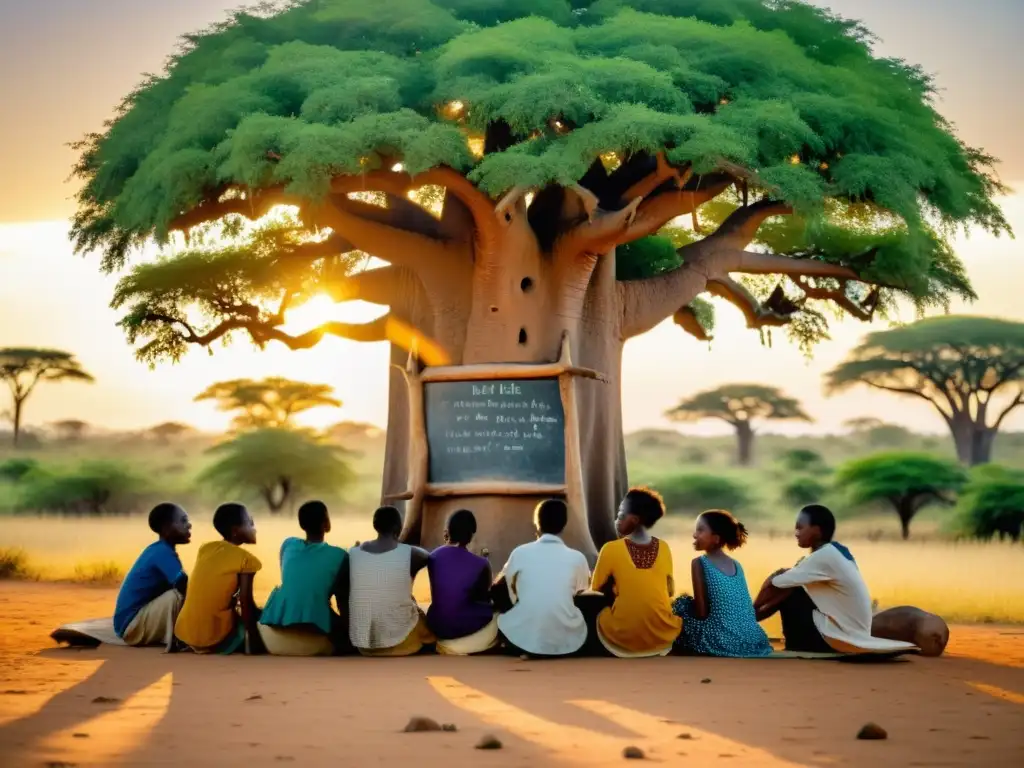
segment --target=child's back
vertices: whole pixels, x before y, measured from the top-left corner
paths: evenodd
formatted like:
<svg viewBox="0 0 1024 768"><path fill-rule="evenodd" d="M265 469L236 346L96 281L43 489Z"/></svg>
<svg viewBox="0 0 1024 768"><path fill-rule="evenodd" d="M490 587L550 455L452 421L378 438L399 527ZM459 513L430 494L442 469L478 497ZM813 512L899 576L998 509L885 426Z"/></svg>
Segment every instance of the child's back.
<svg viewBox="0 0 1024 768"><path fill-rule="evenodd" d="M253 574L259 571L262 565L258 558L236 544L226 541L217 541L204 544L200 547L189 583L188 592L175 626L175 635L183 642L197 650L212 649L224 642L233 632L237 631L238 616L234 609L234 596L239 591L239 574Z"/></svg>

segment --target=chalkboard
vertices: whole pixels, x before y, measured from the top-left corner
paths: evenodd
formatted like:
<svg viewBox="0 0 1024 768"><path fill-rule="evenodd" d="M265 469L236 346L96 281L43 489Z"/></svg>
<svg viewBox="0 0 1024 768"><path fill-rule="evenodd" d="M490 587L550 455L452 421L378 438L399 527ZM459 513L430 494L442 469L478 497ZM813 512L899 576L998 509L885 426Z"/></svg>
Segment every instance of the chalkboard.
<svg viewBox="0 0 1024 768"><path fill-rule="evenodd" d="M564 411L557 378L545 379L499 380L467 382L424 382L425 416L429 456L428 481L432 483L452 483L494 481L523 482L560 485L565 483L565 434Z"/></svg>

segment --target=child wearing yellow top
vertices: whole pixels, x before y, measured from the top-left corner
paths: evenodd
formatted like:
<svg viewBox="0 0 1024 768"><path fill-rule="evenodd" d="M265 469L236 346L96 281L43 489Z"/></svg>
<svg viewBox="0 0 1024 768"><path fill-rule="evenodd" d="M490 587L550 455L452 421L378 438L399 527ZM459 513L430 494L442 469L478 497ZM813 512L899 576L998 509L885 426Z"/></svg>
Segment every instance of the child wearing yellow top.
<svg viewBox="0 0 1024 768"><path fill-rule="evenodd" d="M263 567L259 560L239 545L256 543L256 529L251 516L245 506L234 502L219 506L214 515L214 527L224 540L203 544L199 549L184 603L175 625L175 636L198 653L228 654L237 652L247 645L246 640L257 641L259 636L256 626L260 613L253 599L254 574Z"/></svg>
<svg viewBox="0 0 1024 768"><path fill-rule="evenodd" d="M592 579L592 589L609 594L615 601L599 614L596 625L598 637L606 650L615 656L626 658L668 655L682 628L682 620L673 614L672 603L674 588L672 554L667 544L648 532L664 514L665 508L661 496L648 488L635 488L628 491L621 503L616 520L616 530L622 538L604 545L600 552Z"/></svg>

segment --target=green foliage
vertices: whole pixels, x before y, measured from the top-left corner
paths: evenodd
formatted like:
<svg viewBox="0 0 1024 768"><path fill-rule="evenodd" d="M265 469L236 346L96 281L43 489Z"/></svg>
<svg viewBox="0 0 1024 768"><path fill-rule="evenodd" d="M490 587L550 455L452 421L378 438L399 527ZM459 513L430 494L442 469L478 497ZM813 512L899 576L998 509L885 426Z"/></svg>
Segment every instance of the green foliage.
<svg viewBox="0 0 1024 768"><path fill-rule="evenodd" d="M671 421L689 422L712 418L722 419L732 424L745 423L758 419L779 420L796 420L811 421L810 417L803 411L798 401L784 395L778 388L755 384L731 384L700 392L686 399L666 414Z"/></svg>
<svg viewBox="0 0 1024 768"><path fill-rule="evenodd" d="M163 238L173 218L226 185L281 186L314 200L325 193L330 176L376 168L397 157L413 172L443 164L463 171L494 196L512 187L578 182L599 155L665 151L672 162L689 163L701 175L730 162L743 167L758 189L788 200L814 220L832 199L863 201L892 211L906 246L882 248L879 259L896 259L913 280L922 280L942 260L925 222L930 216L945 225L974 224L998 232L1007 226L992 198L1002 189L990 171L992 159L962 143L932 106L932 85L920 70L897 60L874 58L864 27L803 3L760 0L514 0L302 0L259 12L238 10L226 22L187 38L163 74L148 78L124 100L111 124L81 142L77 173L84 183L72 233L79 250L104 249L108 269L121 267L130 249L152 235ZM466 140L499 126L512 140L476 158ZM455 114L438 107L457 100L466 106ZM810 241L822 248L833 241L817 234Z"/></svg>
<svg viewBox="0 0 1024 768"><path fill-rule="evenodd" d="M12 458L0 463L0 480L16 483L38 468L40 463L37 460L28 458Z"/></svg>
<svg viewBox="0 0 1024 768"><path fill-rule="evenodd" d="M88 461L73 469L53 469L40 467L25 475L21 481L19 506L26 510L59 512L65 514L125 514L134 510L147 490L151 491L146 481L125 465L112 461Z"/></svg>
<svg viewBox="0 0 1024 768"><path fill-rule="evenodd" d="M293 425L296 416L306 411L321 407L341 408L342 402L331 395L335 389L329 385L300 382L278 377L269 377L261 380L241 379L215 383L195 397L195 402L212 401L217 402L218 410L226 412L238 411L232 422L233 429L238 430L288 427Z"/></svg>
<svg viewBox="0 0 1024 768"><path fill-rule="evenodd" d="M788 450L780 459L780 463L783 468L791 472L798 472L827 471L828 468L821 454L814 450L802 448Z"/></svg>
<svg viewBox="0 0 1024 768"><path fill-rule="evenodd" d="M957 527L969 535L988 540L997 535L1002 539L1007 536L1017 542L1024 531L1024 472L1011 470L993 465L974 468L971 472L970 480L960 497L957 510Z"/></svg>
<svg viewBox="0 0 1024 768"><path fill-rule="evenodd" d="M943 397L948 385L973 391L984 390L994 392L1001 388L1011 389L1024 379L1024 323L1001 319L970 316L944 316L924 319L909 325L871 333L852 351L847 359L828 374L826 383L830 391L839 392L859 384L890 390L909 390L934 398Z"/></svg>
<svg viewBox="0 0 1024 768"><path fill-rule="evenodd" d="M967 473L957 464L928 454L908 452L890 452L876 454L844 464L836 471L835 487L845 492L853 505L868 505L878 502L887 503L900 516L906 538L909 534L909 522L922 507L931 504L951 504L956 493L967 483Z"/></svg>
<svg viewBox="0 0 1024 768"><path fill-rule="evenodd" d="M823 498L829 489L827 485L811 477L796 477L785 484L782 489L782 499L790 507L802 507L810 504L821 503Z"/></svg>
<svg viewBox="0 0 1024 768"><path fill-rule="evenodd" d="M749 509L751 502L751 496L746 486L724 476L708 474L682 474L664 478L652 484L662 495L669 512L698 514L707 509L715 508L736 511Z"/></svg>
<svg viewBox="0 0 1024 768"><path fill-rule="evenodd" d="M273 513L300 494L339 492L352 483L355 475L345 459L346 451L308 432L281 428L263 428L241 434L209 450L217 460L203 471L199 480L222 494L258 495Z"/></svg>

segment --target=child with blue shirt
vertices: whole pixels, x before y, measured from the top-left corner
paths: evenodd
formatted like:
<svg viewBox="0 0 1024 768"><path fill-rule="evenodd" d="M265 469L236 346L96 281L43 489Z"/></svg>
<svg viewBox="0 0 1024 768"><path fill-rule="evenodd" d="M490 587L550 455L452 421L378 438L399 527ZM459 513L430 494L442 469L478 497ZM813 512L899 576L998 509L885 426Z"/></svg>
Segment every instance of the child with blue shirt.
<svg viewBox="0 0 1024 768"><path fill-rule="evenodd" d="M116 634L131 646L164 645L170 652L174 646L174 625L182 605L187 587L187 578L176 550L177 545L189 544L191 538L191 525L186 511L174 503L160 503L149 514L149 527L159 536L158 540L144 549L128 573L118 593L113 623Z"/></svg>

